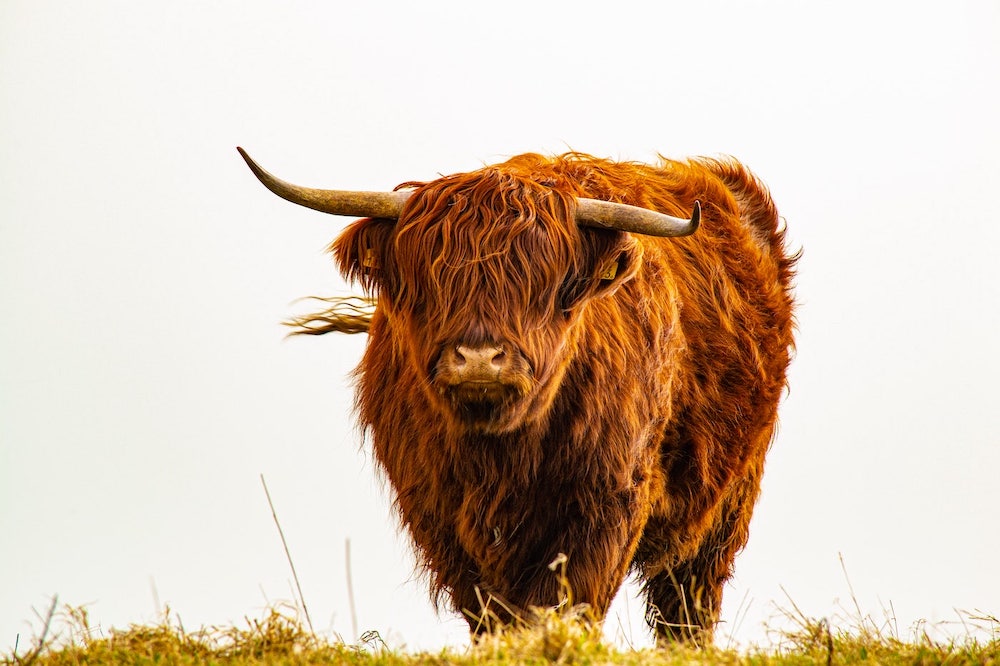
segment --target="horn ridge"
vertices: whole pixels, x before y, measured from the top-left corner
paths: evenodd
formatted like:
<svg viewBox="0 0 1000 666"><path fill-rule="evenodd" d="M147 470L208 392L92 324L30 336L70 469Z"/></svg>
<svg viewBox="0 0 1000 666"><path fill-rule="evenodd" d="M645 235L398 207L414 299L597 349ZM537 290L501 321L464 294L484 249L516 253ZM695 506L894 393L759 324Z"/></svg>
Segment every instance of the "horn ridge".
<svg viewBox="0 0 1000 666"><path fill-rule="evenodd" d="M329 190L303 187L286 182L270 174L252 159L242 147L236 148L258 180L274 194L291 202L322 212L335 215L397 219L401 213L405 204L411 193L406 191L398 192L379 192L336 190Z"/></svg>
<svg viewBox="0 0 1000 666"><path fill-rule="evenodd" d="M586 198L577 198L576 220L579 225L617 230L652 236L669 237L685 236L694 233L700 225L701 210L700 201L695 201L690 219L679 218L652 210L631 205Z"/></svg>

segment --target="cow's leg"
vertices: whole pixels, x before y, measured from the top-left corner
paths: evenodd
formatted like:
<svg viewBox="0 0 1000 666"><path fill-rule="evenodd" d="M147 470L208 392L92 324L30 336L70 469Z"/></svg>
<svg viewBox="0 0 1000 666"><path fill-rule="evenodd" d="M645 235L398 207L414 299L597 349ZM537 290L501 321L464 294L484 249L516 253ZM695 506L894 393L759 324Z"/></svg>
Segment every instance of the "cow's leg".
<svg viewBox="0 0 1000 666"><path fill-rule="evenodd" d="M510 624L513 619L506 604L497 598L481 585L470 578L452 590L452 606L466 621L469 625L470 633L474 636L485 634L502 625Z"/></svg>
<svg viewBox="0 0 1000 666"><path fill-rule="evenodd" d="M520 570L517 582L504 594L492 590L490 585L481 580L475 584L468 580L454 587L451 593L453 607L462 614L474 635L486 633L498 627L533 623L535 616L533 609L564 607L567 602L573 605L586 604L588 611L580 618L585 621L602 619L627 572L626 565L610 567L598 565L582 554L561 558L558 552L548 553L533 564ZM613 561L619 558L613 556L607 559Z"/></svg>
<svg viewBox="0 0 1000 666"><path fill-rule="evenodd" d="M722 587L729 574L729 567L706 566L707 562L698 557L650 578L645 582L644 591L647 599L646 620L654 630L658 642L688 642L698 645L705 645L712 642L714 626L718 619L721 606Z"/></svg>
<svg viewBox="0 0 1000 666"><path fill-rule="evenodd" d="M627 575L649 517L648 484L642 481L626 491L607 494L602 510L579 514L566 520L558 521L550 527L558 536L557 540L540 534L539 544L548 541L547 552L543 560L546 565L526 588L520 588L527 599L550 599L558 603L567 600L573 604L586 604L589 608L589 616L596 621L603 620L612 601Z"/></svg>
<svg viewBox="0 0 1000 666"><path fill-rule="evenodd" d="M499 625L534 621L533 608L553 608L586 604L588 610L581 619L599 621L603 619L611 602L626 576L646 518L646 512L640 509L629 516L623 512L621 521L596 522L592 516L573 516L553 523L532 525L528 534L518 533L518 537L503 545L512 550L495 569L481 568L483 575L477 585L455 586L452 599L465 616L473 633L481 633Z"/></svg>
<svg viewBox="0 0 1000 666"><path fill-rule="evenodd" d="M731 575L734 559L747 541L749 524L759 489L760 467L753 465L724 502L717 519L702 541L696 553L673 567L661 571L647 578L644 588L647 604L646 619L655 632L658 642L689 642L699 645L710 644L713 638L713 629L719 618L724 585Z"/></svg>

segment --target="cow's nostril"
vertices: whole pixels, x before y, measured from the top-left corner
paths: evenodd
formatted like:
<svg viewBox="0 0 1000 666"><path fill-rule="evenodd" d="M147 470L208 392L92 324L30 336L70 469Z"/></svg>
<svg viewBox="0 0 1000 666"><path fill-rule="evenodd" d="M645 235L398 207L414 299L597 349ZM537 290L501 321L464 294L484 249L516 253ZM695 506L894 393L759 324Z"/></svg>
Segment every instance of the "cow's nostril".
<svg viewBox="0 0 1000 666"><path fill-rule="evenodd" d="M490 345L474 347L458 344L455 348L455 363L457 368L464 368L470 371L481 370L500 371L509 363L509 357L502 348Z"/></svg>

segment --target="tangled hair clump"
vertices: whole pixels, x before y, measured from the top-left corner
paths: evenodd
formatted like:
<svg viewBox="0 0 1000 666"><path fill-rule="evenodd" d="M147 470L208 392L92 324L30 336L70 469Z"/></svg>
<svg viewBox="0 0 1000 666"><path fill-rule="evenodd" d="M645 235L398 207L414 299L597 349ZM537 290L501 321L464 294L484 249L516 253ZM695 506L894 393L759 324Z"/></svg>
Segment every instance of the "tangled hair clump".
<svg viewBox="0 0 1000 666"><path fill-rule="evenodd" d="M326 309L314 314L295 317L283 323L292 329L289 335L320 335L333 332L351 334L368 332L377 303L377 298L361 296L348 296L344 297L314 297L310 299L328 304Z"/></svg>

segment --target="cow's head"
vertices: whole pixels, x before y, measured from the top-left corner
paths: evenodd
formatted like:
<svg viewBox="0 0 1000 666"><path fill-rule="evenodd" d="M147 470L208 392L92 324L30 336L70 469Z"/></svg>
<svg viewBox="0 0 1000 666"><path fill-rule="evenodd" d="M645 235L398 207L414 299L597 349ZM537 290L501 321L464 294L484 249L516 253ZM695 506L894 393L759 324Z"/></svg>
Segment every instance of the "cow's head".
<svg viewBox="0 0 1000 666"><path fill-rule="evenodd" d="M367 217L351 224L331 246L342 273L376 295L392 341L441 415L457 428L493 433L513 430L540 417L555 395L575 333L573 326L590 300L611 293L635 275L643 251L630 232L668 236L691 234L698 226L699 208L688 221L628 205L575 197L571 187L557 179L538 179L512 162L426 183L406 183L405 190L388 193L359 193L301 188L278 180L259 167L241 150L252 170L269 189L290 201L329 213Z"/></svg>

